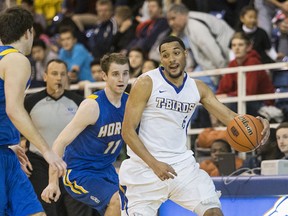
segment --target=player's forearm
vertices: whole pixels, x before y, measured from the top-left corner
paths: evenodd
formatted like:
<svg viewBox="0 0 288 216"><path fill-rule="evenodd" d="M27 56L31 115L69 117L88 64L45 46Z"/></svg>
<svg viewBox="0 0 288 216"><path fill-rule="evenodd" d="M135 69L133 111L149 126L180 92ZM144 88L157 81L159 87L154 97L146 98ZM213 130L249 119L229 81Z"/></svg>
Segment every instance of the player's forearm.
<svg viewBox="0 0 288 216"><path fill-rule="evenodd" d="M36 146L40 151L43 154L48 150L50 149L49 145L47 144L34 125L31 119L28 114L24 108L18 108L18 110L15 106L14 108L8 108L7 110L7 114L9 118L11 121L20 132L23 136Z"/></svg>
<svg viewBox="0 0 288 216"><path fill-rule="evenodd" d="M137 156L138 156L150 167L152 167L155 161L157 161L154 156L150 153L142 142L139 138L136 132L136 131L133 130L129 132L125 131L122 134L123 138L125 142Z"/></svg>
<svg viewBox="0 0 288 216"><path fill-rule="evenodd" d="M54 184L59 185L59 181L58 172L50 166L49 167L49 184Z"/></svg>

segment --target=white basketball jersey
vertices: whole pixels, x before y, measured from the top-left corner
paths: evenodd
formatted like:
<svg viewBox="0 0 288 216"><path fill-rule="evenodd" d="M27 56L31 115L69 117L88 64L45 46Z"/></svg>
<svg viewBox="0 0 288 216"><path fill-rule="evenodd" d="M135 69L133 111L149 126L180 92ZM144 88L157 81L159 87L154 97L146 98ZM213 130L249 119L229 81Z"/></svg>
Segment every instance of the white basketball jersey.
<svg viewBox="0 0 288 216"><path fill-rule="evenodd" d="M171 164L177 163L186 159L194 153L187 149L186 143L187 135L187 129L189 125L190 119L196 107L200 100L200 96L195 81L192 79L185 73L185 77L182 85L178 88L166 79L161 68L157 68L140 76L150 76L152 80L153 84L151 95L147 103L143 113L139 127L139 131L138 134L140 139L144 144L148 150L157 160ZM142 160L128 147L127 151L132 160Z"/></svg>

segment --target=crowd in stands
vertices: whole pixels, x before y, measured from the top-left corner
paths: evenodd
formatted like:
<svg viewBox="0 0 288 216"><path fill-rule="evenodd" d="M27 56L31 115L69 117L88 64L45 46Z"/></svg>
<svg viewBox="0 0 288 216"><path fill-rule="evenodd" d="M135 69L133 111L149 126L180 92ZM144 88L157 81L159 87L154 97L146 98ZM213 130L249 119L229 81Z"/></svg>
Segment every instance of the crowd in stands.
<svg viewBox="0 0 288 216"><path fill-rule="evenodd" d="M288 53L288 2L279 0L219 0L215 1L203 0L141 0L137 1L125 0L17 0L16 3L33 13L34 19L34 42L30 59L32 67L32 87L46 86L43 77L46 65L51 59L58 58L64 61L68 66L69 83L78 83L81 89L88 82L102 81L99 60L104 54L112 52L121 52L128 56L130 61L130 77L134 78L150 70L158 67L160 60L158 48L159 43L166 35L174 35L179 37L183 40L188 51L186 72L196 72L204 70L279 62L287 59ZM247 95L270 93L277 91L288 91L287 84L279 87L274 82L277 78L277 71L260 71L247 73ZM200 77L219 97L237 96L237 74L229 74L222 76L208 76ZM263 107L272 106L284 113L280 121L287 121L288 105L287 99L279 107L277 101L255 101L247 103L247 114L258 115L258 110ZM199 106L192 120L192 126L196 128L213 127L213 119L203 107ZM288 72L284 71L281 80L288 80ZM237 111L235 104L227 104L235 111Z"/></svg>

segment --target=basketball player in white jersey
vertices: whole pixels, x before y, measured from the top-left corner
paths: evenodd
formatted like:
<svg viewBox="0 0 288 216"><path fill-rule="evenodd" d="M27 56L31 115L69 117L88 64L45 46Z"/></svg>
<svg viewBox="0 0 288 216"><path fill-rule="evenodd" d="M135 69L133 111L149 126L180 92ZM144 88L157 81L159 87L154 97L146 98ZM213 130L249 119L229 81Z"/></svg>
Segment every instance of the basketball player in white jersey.
<svg viewBox="0 0 288 216"><path fill-rule="evenodd" d="M219 199L219 194L216 190L212 180L205 171L201 170L196 162L192 151L187 149L186 144L187 129L191 117L198 103L202 103L208 111L226 125L237 115L217 100L211 90L201 81L190 78L184 70L186 63L186 51L183 42L178 37L169 36L163 40L159 47L161 62L163 66L144 74L139 77L132 88L126 107L122 131L122 135L128 146L127 154L131 157L122 163L119 174L120 178L121 190L126 196L122 201L122 215L155 216L161 204L169 199L201 216L223 216ZM260 118L264 126L262 143L265 143L269 135L269 124L267 120Z"/></svg>

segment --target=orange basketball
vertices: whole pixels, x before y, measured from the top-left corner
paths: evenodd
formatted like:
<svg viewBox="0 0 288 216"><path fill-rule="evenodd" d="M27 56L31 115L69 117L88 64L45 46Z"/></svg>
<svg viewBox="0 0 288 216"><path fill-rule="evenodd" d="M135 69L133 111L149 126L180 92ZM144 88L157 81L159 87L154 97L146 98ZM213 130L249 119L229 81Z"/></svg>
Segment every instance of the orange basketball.
<svg viewBox="0 0 288 216"><path fill-rule="evenodd" d="M246 115L239 115L234 118L227 126L226 134L226 138L229 143L231 147L240 152L246 152L251 151L255 149L259 146L262 139L262 137L261 133L263 129L263 125L262 125L261 121L253 116L245 114Z"/></svg>

